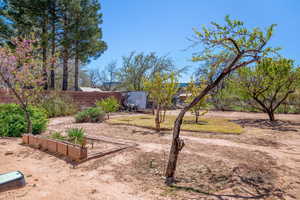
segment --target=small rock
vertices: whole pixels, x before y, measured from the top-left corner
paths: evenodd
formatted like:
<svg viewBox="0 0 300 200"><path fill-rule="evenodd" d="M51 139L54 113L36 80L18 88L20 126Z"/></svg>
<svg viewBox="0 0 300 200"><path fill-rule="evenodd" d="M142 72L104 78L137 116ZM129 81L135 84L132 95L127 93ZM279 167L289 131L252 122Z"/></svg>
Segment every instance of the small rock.
<svg viewBox="0 0 300 200"><path fill-rule="evenodd" d="M32 175L30 174L25 177L32 177Z"/></svg>
<svg viewBox="0 0 300 200"><path fill-rule="evenodd" d="M93 194L97 192L97 190L96 189L92 189L91 194Z"/></svg>
<svg viewBox="0 0 300 200"><path fill-rule="evenodd" d="M4 155L5 155L5 156L14 154L14 152L10 151L6 151Z"/></svg>

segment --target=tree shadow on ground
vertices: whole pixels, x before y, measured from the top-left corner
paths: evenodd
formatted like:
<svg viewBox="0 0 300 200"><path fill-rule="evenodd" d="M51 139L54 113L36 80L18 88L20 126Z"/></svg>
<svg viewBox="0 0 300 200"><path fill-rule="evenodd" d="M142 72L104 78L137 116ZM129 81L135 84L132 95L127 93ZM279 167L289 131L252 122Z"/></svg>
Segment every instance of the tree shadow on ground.
<svg viewBox="0 0 300 200"><path fill-rule="evenodd" d="M175 189L180 190L188 191L200 194L214 197L220 200L227 200L227 198L238 199L260 199L265 198L270 196L270 194L269 193L263 194L254 194L250 192L248 192L249 194L249 196L238 195L228 194L216 194L207 192L191 187L180 186L172 185L171 187Z"/></svg>
<svg viewBox="0 0 300 200"><path fill-rule="evenodd" d="M284 131L291 131L298 132L298 131L295 127L295 126L299 126L300 129L300 123L288 121L277 120L273 122L270 121L265 119L240 119L236 120L229 120L242 126L243 127L253 127L257 128L274 130L286 132Z"/></svg>

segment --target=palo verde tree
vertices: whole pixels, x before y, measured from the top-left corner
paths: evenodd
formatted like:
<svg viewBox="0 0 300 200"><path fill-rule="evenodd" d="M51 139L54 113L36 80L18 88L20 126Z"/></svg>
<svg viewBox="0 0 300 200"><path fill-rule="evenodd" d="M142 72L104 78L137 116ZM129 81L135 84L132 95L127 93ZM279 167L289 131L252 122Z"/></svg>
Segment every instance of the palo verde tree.
<svg viewBox="0 0 300 200"><path fill-rule="evenodd" d="M232 72L240 68L259 61L263 57L277 50L266 46L272 35L273 31L275 25L271 25L265 32L257 28L250 30L245 27L243 22L236 20L231 20L228 15L225 19L225 26L214 22L212 22L210 28L203 27L201 32L196 30L195 31L195 36L196 44L200 42L203 49L200 53L194 54L193 59L195 62L200 61L215 60L209 69L214 81L209 82L205 88L187 105L181 110L174 123L172 143L170 151L168 163L165 175L166 177L166 184L172 184L175 180L175 174L178 156L184 145L184 141L179 137L182 123L185 113L198 103L200 101L228 75ZM223 63L227 63L227 65L223 65Z"/></svg>
<svg viewBox="0 0 300 200"><path fill-rule="evenodd" d="M168 74L162 74L157 72L153 77L151 80L144 79L145 92L146 90L149 94L149 98L153 101L156 106L155 116L155 120L156 128L157 132L160 132L161 127L160 126L161 123L165 120L166 108L172 104L172 100L178 89L177 85L177 81L174 73Z"/></svg>
<svg viewBox="0 0 300 200"><path fill-rule="evenodd" d="M25 114L25 118L27 122L27 133L32 133L32 125L29 110L29 106L37 100L38 96L43 88L44 79L43 78L43 72L44 66L42 60L37 52L39 50L33 45L34 41L25 39L22 40L18 39L12 39L11 41L14 46L14 49L6 45L0 48L0 81L4 83L19 103Z"/></svg>
<svg viewBox="0 0 300 200"><path fill-rule="evenodd" d="M198 84L193 80L191 80L188 85L186 89L187 100L184 102L189 103L205 88L205 85L202 83ZM195 105L191 108L191 113L195 115L195 122L198 123L199 117L204 115L209 111L206 109L208 105L206 101L207 101L208 96L207 96L202 99ZM205 110L203 111L201 113L201 110Z"/></svg>
<svg viewBox="0 0 300 200"><path fill-rule="evenodd" d="M269 117L270 121L275 121L274 113L282 103L286 101L290 94L294 93L296 89L299 84L300 76L298 68L294 67L292 60L281 58L274 59L270 58L265 58L254 66L247 67L239 69L234 77L230 82L231 87L233 91L237 92L241 99L257 110L267 113Z"/></svg>

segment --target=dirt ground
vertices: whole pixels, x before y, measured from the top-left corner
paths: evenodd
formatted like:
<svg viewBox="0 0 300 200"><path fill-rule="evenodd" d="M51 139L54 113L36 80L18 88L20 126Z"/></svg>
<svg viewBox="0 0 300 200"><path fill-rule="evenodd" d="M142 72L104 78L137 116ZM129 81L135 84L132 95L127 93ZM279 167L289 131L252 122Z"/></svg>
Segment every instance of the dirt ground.
<svg viewBox="0 0 300 200"><path fill-rule="evenodd" d="M21 139L0 139L0 173L16 170L22 171L25 175L27 185L23 188L0 193L0 200L19 199L23 200L35 199L48 200L52 199L75 200L79 199L100 200L113 200L192 199L214 199L218 200L241 199L300 199L300 115L283 115L277 116L279 120L276 124L271 124L263 120L266 116L262 114L231 112L211 112L205 117L225 117L243 126L245 130L243 134L238 135L203 133L182 133L186 145L180 155L176 176L178 182L172 187L165 187L163 176L166 165L171 138L170 132L165 132L158 134L151 130L123 125L111 125L106 123L94 124L89 123L75 124L72 117L55 118L50 121L47 134L52 131L63 131L72 127L83 127L89 136L98 137L103 136L127 141L139 145L134 148L112 154L74 166L59 158L44 152L20 145ZM170 114L175 114L179 111L171 111Z"/></svg>

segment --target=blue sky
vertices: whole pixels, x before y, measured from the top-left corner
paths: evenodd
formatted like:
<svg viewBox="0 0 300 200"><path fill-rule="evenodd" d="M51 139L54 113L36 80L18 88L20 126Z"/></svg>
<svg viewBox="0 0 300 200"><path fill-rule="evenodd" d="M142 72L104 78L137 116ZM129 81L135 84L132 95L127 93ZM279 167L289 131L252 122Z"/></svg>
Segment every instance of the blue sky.
<svg viewBox="0 0 300 200"><path fill-rule="evenodd" d="M187 82L190 76L197 64L190 61L192 53L197 49L184 50L192 43L187 39L193 35L192 28L200 28L203 24L207 25L212 21L223 23L225 15L229 14L232 19L238 19L244 21L247 27L259 27L264 28L271 24L277 24L271 43L274 46L283 48L281 54L288 58L295 59L296 63L300 63L300 0L101 0L104 24L102 26L104 38L108 45L108 50L99 58L91 62L87 67L90 68L102 68L112 60L116 60L119 66L121 65L121 56L128 55L131 51L142 52L156 52L160 55L167 55L171 57L178 67L189 66L189 72L181 78L181 82Z"/></svg>

